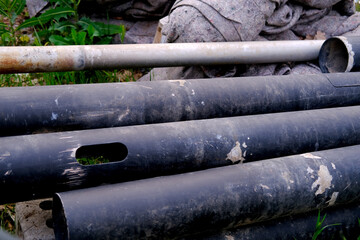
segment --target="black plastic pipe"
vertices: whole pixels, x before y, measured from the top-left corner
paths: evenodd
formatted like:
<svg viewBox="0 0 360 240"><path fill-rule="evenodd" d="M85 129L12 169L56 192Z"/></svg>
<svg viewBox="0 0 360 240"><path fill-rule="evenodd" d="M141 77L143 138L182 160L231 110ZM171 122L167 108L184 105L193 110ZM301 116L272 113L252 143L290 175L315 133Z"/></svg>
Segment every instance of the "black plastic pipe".
<svg viewBox="0 0 360 240"><path fill-rule="evenodd" d="M191 234L210 233L294 214L303 213L322 208L355 202L360 200L360 145L261 161L241 164L179 175L175 175L72 191L56 194L54 198L53 216L56 239L171 239L184 238L191 239Z"/></svg>
<svg viewBox="0 0 360 240"><path fill-rule="evenodd" d="M132 125L169 122L255 114L347 106L360 104L360 73L348 73L346 74L308 75L274 76L221 79L185 80L147 82L81 85L7 88L0 88L0 136L19 135L37 132L75 130Z"/></svg>
<svg viewBox="0 0 360 240"><path fill-rule="evenodd" d="M191 240L217 240L221 239L228 240L248 240L261 239L266 240L281 239L286 240L290 239L305 240L312 239L316 231L316 223L320 212L321 221L324 217L324 221L321 226L322 227L327 226L316 239L320 240L337 239L357 239L360 235L360 226L359 222L360 210L360 206L358 202L357 204L343 205L333 208L328 208L320 211L321 209L306 213L294 215L265 222L254 224L216 233L212 235L192 236Z"/></svg>
<svg viewBox="0 0 360 240"><path fill-rule="evenodd" d="M269 114L250 116L180 122L80 131L30 135L0 138L0 189L8 194L1 195L0 203L20 201L51 196L54 192L99 185L105 183L113 183L144 178L192 171L263 159L352 145L360 144L360 106ZM106 158L108 163L93 165L81 165L76 161L84 158L91 159Z"/></svg>
<svg viewBox="0 0 360 240"><path fill-rule="evenodd" d="M360 36L353 36L347 37L341 36L327 39L322 46L319 55L319 66L323 73L334 73L341 72L360 71Z"/></svg>

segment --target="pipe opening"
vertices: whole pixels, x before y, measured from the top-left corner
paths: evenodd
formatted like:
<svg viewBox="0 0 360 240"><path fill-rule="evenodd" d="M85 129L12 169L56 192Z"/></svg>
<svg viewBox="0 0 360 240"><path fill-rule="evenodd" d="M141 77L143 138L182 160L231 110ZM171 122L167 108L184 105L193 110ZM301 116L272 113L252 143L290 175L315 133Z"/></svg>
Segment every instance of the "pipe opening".
<svg viewBox="0 0 360 240"><path fill-rule="evenodd" d="M53 212L52 210L53 226L56 240L57 239L69 240L69 234L66 217L60 196L56 193L53 198Z"/></svg>
<svg viewBox="0 0 360 240"><path fill-rule="evenodd" d="M104 144L92 145L82 146L78 148L75 154L76 160L82 165L95 165L107 163L118 162L123 161L127 157L128 153L128 149L124 144L120 143L110 143L108 144Z"/></svg>
<svg viewBox="0 0 360 240"><path fill-rule="evenodd" d="M326 40L322 46L319 55L319 62L320 68L323 73L330 73L347 72L351 70L349 68L348 70L349 58L349 53L346 45L341 39L337 38L331 38L327 40Z"/></svg>

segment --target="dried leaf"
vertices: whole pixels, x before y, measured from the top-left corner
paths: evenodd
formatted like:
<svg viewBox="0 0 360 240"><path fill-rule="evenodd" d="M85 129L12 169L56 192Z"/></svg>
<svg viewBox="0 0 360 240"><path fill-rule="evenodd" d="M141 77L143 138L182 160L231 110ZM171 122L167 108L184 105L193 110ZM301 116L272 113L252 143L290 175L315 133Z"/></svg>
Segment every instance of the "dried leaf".
<svg viewBox="0 0 360 240"><path fill-rule="evenodd" d="M326 40L326 34L324 32L318 31L317 32L315 36L314 35L314 40Z"/></svg>
<svg viewBox="0 0 360 240"><path fill-rule="evenodd" d="M318 31L317 32L314 36L312 35L306 35L305 41L306 40L326 40L327 38L326 39L326 34L324 32Z"/></svg>

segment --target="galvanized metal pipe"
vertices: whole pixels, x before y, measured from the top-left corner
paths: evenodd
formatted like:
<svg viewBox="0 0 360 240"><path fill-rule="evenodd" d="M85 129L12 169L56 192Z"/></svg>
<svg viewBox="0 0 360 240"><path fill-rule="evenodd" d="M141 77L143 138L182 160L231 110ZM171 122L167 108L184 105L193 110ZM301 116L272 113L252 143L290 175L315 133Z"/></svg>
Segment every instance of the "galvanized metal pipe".
<svg viewBox="0 0 360 240"><path fill-rule="evenodd" d="M104 84L33 87L5 88L0 88L0 136L5 136L41 132L99 128L190 120L276 112L280 112L346 106L360 104L360 73L305 75L275 76L219 79L185 80Z"/></svg>
<svg viewBox="0 0 360 240"><path fill-rule="evenodd" d="M113 239L171 239L184 238L191 239L191 235L197 233L209 233L273 219L284 216L307 212L317 209L360 201L360 145L349 147L242 164L190 173L143 180L60 193L55 195L53 212L54 228L57 239L100 239L109 237Z"/></svg>
<svg viewBox="0 0 360 240"><path fill-rule="evenodd" d="M294 61L307 61L317 59L323 40L311 40L307 41L279 41L245 42L205 43L189 43L155 44L113 45L62 46L0 47L0 74L7 73L44 72L83 70L94 69L111 69L135 67L160 67L181 66L204 65L236 64L268 63Z"/></svg>
<svg viewBox="0 0 360 240"><path fill-rule="evenodd" d="M0 198L0 203L20 201L51 196L55 191L62 191L99 185L105 183L111 183L193 171L294 154L327 149L338 147L360 144L360 106L315 110L226 118L124 127L46 134L42 134L0 138L0 189L5 192ZM76 159L87 158L98 158L102 156L108 159L109 163L94 165L80 165Z"/></svg>

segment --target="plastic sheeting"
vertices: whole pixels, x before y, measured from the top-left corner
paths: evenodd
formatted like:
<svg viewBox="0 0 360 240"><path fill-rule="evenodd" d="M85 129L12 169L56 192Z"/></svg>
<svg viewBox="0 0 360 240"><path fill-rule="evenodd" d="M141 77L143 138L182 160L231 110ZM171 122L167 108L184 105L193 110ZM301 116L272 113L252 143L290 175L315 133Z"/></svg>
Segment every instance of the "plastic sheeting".
<svg viewBox="0 0 360 240"><path fill-rule="evenodd" d="M333 36L358 34L360 26L360 13L355 13L354 0L235 0L218 1L206 0L177 0L171 10L168 23L163 27L163 33L169 43L176 42L206 42L239 41L278 40L323 39ZM295 64L291 63L283 63L281 64L270 64L243 66L209 67L202 67L199 73L199 67L194 68L190 67L177 68L173 71L169 69L155 69L151 72L153 80L186 78L186 76L220 77L239 76L270 75L298 74L309 73L321 73L320 69L312 63ZM146 76L141 80L146 80L148 76Z"/></svg>
<svg viewBox="0 0 360 240"><path fill-rule="evenodd" d="M109 10L109 14L124 15L129 18L138 19L158 19L166 15L169 11L175 0L117 0L95 0L101 5L106 6Z"/></svg>

